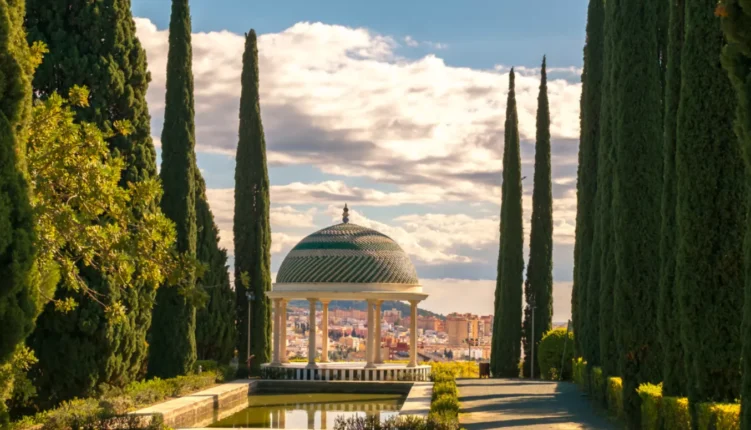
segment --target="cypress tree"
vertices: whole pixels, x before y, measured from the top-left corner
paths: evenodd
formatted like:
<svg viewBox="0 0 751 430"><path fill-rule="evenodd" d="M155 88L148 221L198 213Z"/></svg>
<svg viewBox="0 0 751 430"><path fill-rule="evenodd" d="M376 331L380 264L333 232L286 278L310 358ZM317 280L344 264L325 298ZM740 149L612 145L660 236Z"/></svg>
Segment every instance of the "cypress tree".
<svg viewBox="0 0 751 430"><path fill-rule="evenodd" d="M167 66L165 116L162 134L162 165L160 173L164 190L161 206L163 211L176 225L178 251L192 257L196 257L195 153L195 135L190 14L188 0L173 0L169 32L169 48ZM150 335L150 345L148 371L150 375L164 378L189 373L196 359L196 344L195 339L196 311L185 291L195 287L195 279L191 274L182 286L164 286L159 289L153 315L153 325Z"/></svg>
<svg viewBox="0 0 751 430"><path fill-rule="evenodd" d="M592 340L585 336L588 307L588 282L591 270L592 248L594 229L594 218L595 198L597 190L597 135L592 133L597 122L597 117L589 118L594 107L592 101L598 90L592 81L600 79L597 72L600 68L598 56L601 49L597 34L601 33L602 19L602 1L592 0L589 5L587 27L587 44L585 48L585 56L584 71L582 75L581 124L582 135L580 143L577 179L577 211L574 256L572 303L572 314L577 352L581 355L585 353L587 341Z"/></svg>
<svg viewBox="0 0 751 430"><path fill-rule="evenodd" d="M7 362L18 344L24 340L33 327L36 310L36 290L30 281L34 260L34 223L30 201L26 165L24 160L27 125L31 107L31 76L33 68L29 47L25 42L23 24L24 0L0 0L0 280L0 325L2 332L0 339L0 365ZM0 403L0 412L4 408Z"/></svg>
<svg viewBox="0 0 751 430"><path fill-rule="evenodd" d="M271 289L270 268L270 254L271 236L269 218L269 183L266 159L266 148L260 109L257 36L253 29L247 34L243 58L242 85L240 108L239 140L236 154L234 233L235 255L235 282L239 359L242 364L247 363L248 333L248 300L245 292L251 289L255 298L251 303L251 329L250 352L253 356L251 373L257 374L260 370L260 364L271 360L271 302L265 293ZM244 286L243 278L250 282Z"/></svg>
<svg viewBox="0 0 751 430"><path fill-rule="evenodd" d="M748 172L751 167L751 35L747 30L751 25L751 10L744 8L742 0L725 0L717 9L718 14L723 18L722 22L724 33L729 43L723 50L722 59L723 65L728 73L737 95L737 107L735 121L735 130L741 144ZM746 226L745 253L745 300L742 330L743 342L742 366L743 375L741 391L741 428L745 430L751 429L751 289L751 217L748 217ZM746 184L751 177L747 174L746 179Z"/></svg>
<svg viewBox="0 0 751 430"><path fill-rule="evenodd" d="M607 1L605 7L603 74L600 99L600 124L597 169L598 180L597 201L597 234L599 245L599 255L594 262L600 266L599 327L600 364L605 376L618 376L618 357L615 328L616 322L613 317L615 285L617 281L614 252L613 193L612 178L615 158L614 147L614 122L611 111L615 108L611 107L614 81L619 71L611 68L614 43L614 30L615 8L612 1Z"/></svg>
<svg viewBox="0 0 751 430"><path fill-rule="evenodd" d="M676 127L680 95L681 77L681 54L683 42L685 0L670 0L670 17L665 99L665 109L663 125L664 131L664 162L662 204L662 222L660 244L660 259L661 263L660 282L660 296L658 306L658 325L663 354L662 379L664 396L685 396L686 375L683 359L683 348L681 344L680 313L679 303L675 295L676 286L675 282L676 224L676 196L677 190L675 164L676 148Z"/></svg>
<svg viewBox="0 0 751 430"><path fill-rule="evenodd" d="M732 126L736 103L732 85L721 65L720 56L725 40L719 22L713 14L717 2L710 0L686 0L684 42L681 61L682 81L678 116L676 152L677 200L676 220L678 244L676 258L675 279L681 315L680 323L687 374L687 393L694 410L698 402L734 401L740 393L739 374L742 346L740 326L742 311L744 278L742 241L737 239L745 234L747 192L741 146Z"/></svg>
<svg viewBox="0 0 751 430"><path fill-rule="evenodd" d="M147 70L146 55L137 38L128 0L77 0L63 1L27 0L26 22L29 41L43 41L50 48L34 76L33 84L36 97L45 98L55 91L64 95L75 85L87 86L90 91L89 106L75 108L77 120L93 123L106 132L113 132L113 121L126 120L132 125L132 134L114 133L107 139L113 154L122 157L125 162L121 185L154 178L157 174L155 150L150 133L150 118L146 102L146 94L150 76ZM141 370L147 354L146 336L149 330L157 285L135 281L129 289L114 288L96 271L88 269L80 272L90 288L108 301L119 301L127 310L126 318L115 320L107 319L103 306L87 295L59 287L54 295L57 300L73 299L79 304L75 310L65 313L56 310L52 304L46 306L29 341L39 360L33 374L40 398L52 404L60 400L89 395L100 383L121 386L135 379Z"/></svg>
<svg viewBox="0 0 751 430"><path fill-rule="evenodd" d="M538 357L537 350L540 339L552 326L553 309L552 288L552 265L553 225L551 167L550 116L547 89L546 60L544 56L541 71L541 80L538 100L533 202L530 238L530 251L525 288L526 303L534 303L535 310L534 332L532 332L531 315L530 310L525 310L523 327L524 331L523 341L525 354L524 373L529 372L530 366L526 357L530 357L534 347L534 357ZM536 362L531 364L535 370L534 374L540 376L539 366Z"/></svg>
<svg viewBox="0 0 751 430"><path fill-rule="evenodd" d="M589 191L586 195L585 208L590 213L585 215L590 229L587 234L591 234L590 248L586 254L580 254L580 258L585 257L587 262L579 268L589 271L581 273L579 289L585 293L581 295L582 300L579 305L582 311L578 335L582 354L590 366L599 365L599 333L600 269L599 258L601 246L598 230L600 223L596 216L597 212L599 187L597 173L599 144L600 109L603 66L604 24L604 4L602 0L591 0L589 6L587 28L587 42L584 49L584 70L582 76L582 90L580 115L581 131L580 146L580 155L583 164L581 173Z"/></svg>
<svg viewBox="0 0 751 430"><path fill-rule="evenodd" d="M196 346L198 359L207 360L214 360L225 364L232 358L236 339L235 333L234 310L235 297L230 285L227 261L227 251L219 247L219 231L215 223L206 195L206 187L200 171L196 168L196 213L197 225L196 256L198 260L206 266L206 270L196 282L207 294L209 298L206 306L197 310L196 321Z"/></svg>
<svg viewBox="0 0 751 430"><path fill-rule="evenodd" d="M660 382L662 362L656 327L659 277L660 202L662 189L662 138L661 75L658 14L661 2L639 2L616 0L613 34L612 71L621 71L613 77L611 113L614 120L614 134L615 156L613 182L613 215L615 238L615 258L617 266L617 279L615 283L614 313L616 320L615 332L619 349L620 371L623 382L623 404L629 428L640 428L640 400L636 390L642 382Z"/></svg>
<svg viewBox="0 0 751 430"><path fill-rule="evenodd" d="M523 256L522 193L520 150L517 109L515 97L515 76L512 68L509 77L509 89L506 110L503 177L504 187L503 207L501 209L501 225L502 247L499 258L500 260L499 277L497 281L496 290L500 289L500 301L495 317L501 320L498 326L499 330L493 334L495 366L492 370L494 375L500 377L518 377L521 348L522 325L522 291L524 263Z"/></svg>

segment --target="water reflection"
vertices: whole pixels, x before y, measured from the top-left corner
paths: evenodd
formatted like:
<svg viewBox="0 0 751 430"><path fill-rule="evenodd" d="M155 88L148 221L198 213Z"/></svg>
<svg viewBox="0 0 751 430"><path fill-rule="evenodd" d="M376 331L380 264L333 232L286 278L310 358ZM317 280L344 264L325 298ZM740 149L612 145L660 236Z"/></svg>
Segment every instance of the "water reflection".
<svg viewBox="0 0 751 430"><path fill-rule="evenodd" d="M248 407L214 423L210 427L232 428L237 427L249 427L273 429L332 429L337 417L376 416L382 421L397 415L405 396L398 394L371 394L317 393L315 394L263 394L253 395L248 398Z"/></svg>

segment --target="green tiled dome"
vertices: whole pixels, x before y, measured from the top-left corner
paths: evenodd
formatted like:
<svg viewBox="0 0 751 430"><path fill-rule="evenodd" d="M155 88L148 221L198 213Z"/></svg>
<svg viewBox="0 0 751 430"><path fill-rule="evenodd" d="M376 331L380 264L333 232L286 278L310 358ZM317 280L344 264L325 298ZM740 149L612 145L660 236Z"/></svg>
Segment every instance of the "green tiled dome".
<svg viewBox="0 0 751 430"><path fill-rule="evenodd" d="M409 258L399 245L389 237L377 231L353 224L341 223L318 231L306 237L292 249L282 263L277 275L276 283L381 283L415 285L419 283L414 267Z"/></svg>

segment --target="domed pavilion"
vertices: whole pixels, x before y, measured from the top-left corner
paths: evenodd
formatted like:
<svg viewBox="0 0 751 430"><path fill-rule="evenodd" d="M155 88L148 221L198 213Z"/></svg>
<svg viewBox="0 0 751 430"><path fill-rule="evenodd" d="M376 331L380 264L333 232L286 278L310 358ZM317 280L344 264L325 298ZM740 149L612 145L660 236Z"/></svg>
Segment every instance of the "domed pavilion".
<svg viewBox="0 0 751 430"><path fill-rule="evenodd" d="M276 376L291 379L360 380L396 380L400 379L423 380L428 377L429 366L417 366L417 304L427 298L420 285L415 269L406 253L394 240L375 230L349 223L348 209L345 204L342 223L322 229L304 238L291 250L283 261L271 290L266 294L274 301L274 350L272 363L264 365L267 370L275 369L282 374ZM366 362L329 362L328 310L331 300L361 300L367 302L367 325ZM407 365L385 364L381 352L381 303L387 301L408 301L411 305L410 326L410 359ZM309 303L309 328L308 363L288 363L286 349L286 311L287 301L305 298ZM316 364L316 310L318 301L322 307L321 330L321 360Z"/></svg>

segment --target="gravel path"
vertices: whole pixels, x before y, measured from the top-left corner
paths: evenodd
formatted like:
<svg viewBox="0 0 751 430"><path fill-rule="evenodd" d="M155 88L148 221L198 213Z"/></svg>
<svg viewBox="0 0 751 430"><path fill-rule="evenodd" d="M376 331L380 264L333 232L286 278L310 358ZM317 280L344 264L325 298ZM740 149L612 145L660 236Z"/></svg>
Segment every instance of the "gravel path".
<svg viewBox="0 0 751 430"><path fill-rule="evenodd" d="M462 426L468 430L477 430L509 428L566 429L613 429L617 428L603 416L597 414L589 401L574 384L562 382L534 381L518 379L465 379L458 381L461 408L460 421Z"/></svg>

